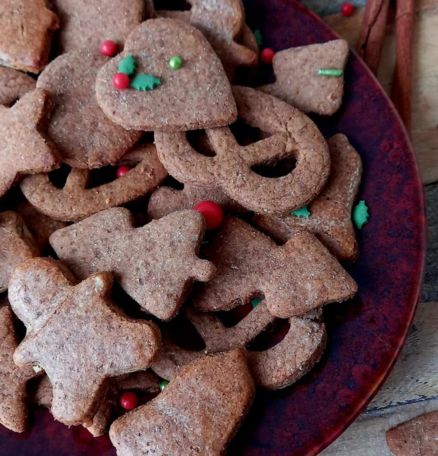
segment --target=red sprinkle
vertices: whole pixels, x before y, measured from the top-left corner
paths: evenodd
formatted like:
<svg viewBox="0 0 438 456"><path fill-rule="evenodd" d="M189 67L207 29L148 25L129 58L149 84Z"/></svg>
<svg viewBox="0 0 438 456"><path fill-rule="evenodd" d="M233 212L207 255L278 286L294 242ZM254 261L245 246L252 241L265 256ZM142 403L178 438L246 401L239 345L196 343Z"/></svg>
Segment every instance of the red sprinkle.
<svg viewBox="0 0 438 456"><path fill-rule="evenodd" d="M120 398L120 406L126 410L131 410L138 406L138 399L137 395L133 392L127 392L123 393Z"/></svg>
<svg viewBox="0 0 438 456"><path fill-rule="evenodd" d="M346 2L341 5L341 13L344 17L348 17L352 16L355 10L355 8L353 4L349 2Z"/></svg>
<svg viewBox="0 0 438 456"><path fill-rule="evenodd" d="M261 61L266 64L271 64L273 60L275 53L272 49L268 48L266 48L261 51L260 56Z"/></svg>
<svg viewBox="0 0 438 456"><path fill-rule="evenodd" d="M122 165L118 167L116 172L116 176L119 178L125 175L130 169L129 167L125 165Z"/></svg>
<svg viewBox="0 0 438 456"><path fill-rule="evenodd" d="M195 205L193 209L201 213L204 217L207 229L209 230L218 228L221 224L223 220L223 211L220 205L213 201L202 201Z"/></svg>
<svg viewBox="0 0 438 456"><path fill-rule="evenodd" d="M114 88L118 89L119 90L124 90L128 88L130 84L130 80L128 75L124 73L115 73L113 77L112 81Z"/></svg>
<svg viewBox="0 0 438 456"><path fill-rule="evenodd" d="M104 40L100 46L100 50L101 54L105 56L110 57L114 56L117 52L118 51L118 47L116 43L114 41L110 40Z"/></svg>

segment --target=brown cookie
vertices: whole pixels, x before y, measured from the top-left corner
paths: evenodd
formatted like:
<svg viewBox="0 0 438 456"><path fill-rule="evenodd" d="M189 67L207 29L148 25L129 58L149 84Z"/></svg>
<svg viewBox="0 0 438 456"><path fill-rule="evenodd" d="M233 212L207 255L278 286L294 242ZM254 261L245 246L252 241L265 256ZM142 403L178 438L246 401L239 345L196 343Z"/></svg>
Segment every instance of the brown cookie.
<svg viewBox="0 0 438 456"><path fill-rule="evenodd" d="M108 59L100 54L98 50L86 48L69 52L58 57L50 63L38 78L37 87L47 90L53 97L55 104L48 126L48 134L58 148L64 161L73 167L84 168L95 168L114 163L135 144L140 137L140 132L130 132L111 122L100 109L95 98L95 80L99 69Z"/></svg>
<svg viewBox="0 0 438 456"><path fill-rule="evenodd" d="M0 105L11 106L20 98L28 92L32 91L35 87L36 81L29 76L12 68L0 67Z"/></svg>
<svg viewBox="0 0 438 456"><path fill-rule="evenodd" d="M15 365L13 358L13 354L18 342L16 337L12 311L8 305L3 305L0 309L0 356L1 360L0 367L0 423L7 428L15 432L24 432L26 427L28 413L26 385L27 381L36 375L31 367L27 367L21 368Z"/></svg>
<svg viewBox="0 0 438 456"><path fill-rule="evenodd" d="M59 162L54 154L54 150L43 137L40 132L42 122L49 107L49 100L47 92L37 89L26 94L10 108L0 105L0 198L12 186L17 176L23 174L31 174L50 171L57 167Z"/></svg>
<svg viewBox="0 0 438 456"><path fill-rule="evenodd" d="M270 313L277 317L284 318L301 315L328 303L344 301L353 297L357 290L356 283L314 235L306 231L296 232L284 246L277 246L271 239L239 219L230 217L225 219L223 224L211 243L207 244L203 252L205 258L213 262L217 268L217 274L211 281L199 287L193 297L194 305L201 311L229 310L256 295L264 294Z"/></svg>
<svg viewBox="0 0 438 456"><path fill-rule="evenodd" d="M168 174L158 159L155 148L151 143L140 146L123 158L125 163L136 164L133 168L124 175L110 182L88 189L88 183L90 172L84 169L72 169L63 188L56 187L50 180L47 174L32 175L30 179L25 178L21 184L21 190L30 203L43 213L56 220L67 221L77 221L108 208L125 204L149 193L164 180Z"/></svg>
<svg viewBox="0 0 438 456"><path fill-rule="evenodd" d="M114 122L128 129L150 131L182 131L228 125L236 119L237 113L236 107L229 83L220 61L209 44L200 31L188 24L170 19L160 18L146 21L132 31L126 41L123 53L113 58L99 71L96 83L97 101L104 112ZM113 87L112 79L121 60L131 54L137 63L136 74L148 73L160 80L160 84L152 90L146 91L129 88L125 90L118 90ZM170 68L169 59L176 55L182 57L182 67L176 71Z"/></svg>
<svg viewBox="0 0 438 456"><path fill-rule="evenodd" d="M230 197L246 208L259 213L281 213L300 208L314 199L318 194L327 180L330 168L330 158L327 144L316 126L307 116L281 100L251 88L235 86L233 91L238 107L240 119L252 127L262 130L266 138L245 146L240 145L228 127L207 130L208 139L216 155L212 157L200 154L192 147L184 133L156 133L155 138L159 158L170 174L181 182L201 186L218 186ZM296 166L277 178L267 177L253 169L259 165L276 163L296 159Z"/></svg>
<svg viewBox="0 0 438 456"><path fill-rule="evenodd" d="M16 213L12 211L0 212L0 293L5 291L8 287L9 280L16 266L24 260L37 256L39 251L32 236L26 226L22 218Z"/></svg>
<svg viewBox="0 0 438 456"><path fill-rule="evenodd" d="M289 326L284 337L280 342L265 350L245 350L250 369L256 384L262 388L274 390L290 386L307 373L319 360L325 348L326 340L325 326L318 312L313 312L301 317L291 317L288 322ZM272 325L277 319L270 314L263 300L251 312L235 325L231 327L225 327L216 315L209 313L199 313L191 309L186 310L186 315L204 341L205 349L201 351L192 351L181 348L171 341L165 336L159 353L152 366L153 370L160 376L169 380L175 376L181 367L206 353L214 353L239 348L245 348L259 335Z"/></svg>
<svg viewBox="0 0 438 456"><path fill-rule="evenodd" d="M193 211L184 211L176 212L138 228L134 227L130 212L124 208L112 208L94 215L80 222L53 233L49 241L57 254L72 270L81 279L96 271L112 271L122 287L140 306L157 317L166 320L174 317L189 293L191 283L195 280L205 281L210 280L216 268L209 261L201 260L196 256L204 231L204 220L200 213Z"/></svg>
<svg viewBox="0 0 438 456"><path fill-rule="evenodd" d="M232 79L236 69L240 66L255 66L257 63L258 52L250 47L253 43L248 35L248 31L245 29L245 36L250 43L249 47L239 43L239 36L245 25L245 17L243 5L241 0L189 0L191 7L190 11L157 11L158 16L168 17L185 21L190 23L202 31L220 58L229 77Z"/></svg>
<svg viewBox="0 0 438 456"><path fill-rule="evenodd" d="M114 422L110 429L110 438L117 450L118 456L139 455L148 454L153 451L156 455L221 455L235 434L241 422L251 406L254 394L254 384L247 367L244 354L238 350L213 356L205 356L184 367L173 381L157 397L147 404L125 415Z"/></svg>
<svg viewBox="0 0 438 456"><path fill-rule="evenodd" d="M176 211L187 209L192 209L198 203L202 201L213 201L220 205L225 211L237 214L245 212L245 209L226 195L221 189L212 187L200 187L189 185L185 185L183 190L178 190L168 187L162 187L156 190L151 196L149 200L147 214L152 219L157 219Z"/></svg>
<svg viewBox="0 0 438 456"><path fill-rule="evenodd" d="M36 208L26 201L19 204L16 208L17 212L23 219L34 240L36 246L41 253L49 244L49 237L53 232L66 226L66 223L54 220L38 211Z"/></svg>
<svg viewBox="0 0 438 456"><path fill-rule="evenodd" d="M386 432L386 439L390 450L396 456L438 456L438 411L421 415L413 419L399 425Z"/></svg>
<svg viewBox="0 0 438 456"><path fill-rule="evenodd" d="M258 58L259 50L259 46L255 35L252 31L250 27L245 23L242 28L239 35L238 40L241 44L255 52Z"/></svg>
<svg viewBox="0 0 438 456"><path fill-rule="evenodd" d="M49 54L52 34L59 26L59 22L57 16L51 11L47 9L45 0L2 0L0 3L0 64L18 69L35 73L39 73L47 63Z"/></svg>
<svg viewBox="0 0 438 456"><path fill-rule="evenodd" d="M300 230L305 229L315 234L335 256L342 260L354 261L358 254L358 247L351 217L352 207L360 183L362 172L361 158L354 148L350 144L346 136L342 134L337 134L328 141L331 157L331 172L326 185L321 193L309 206L310 216L302 217L291 214L280 216L256 215L254 219L255 224L275 238L283 242L287 241L290 236Z"/></svg>
<svg viewBox="0 0 438 456"><path fill-rule="evenodd" d="M159 383L160 379L152 371L141 371L117 377L111 380L109 389L107 395L101 402L91 422L85 426L94 437L98 437L103 435L107 432L112 416L114 410L117 406L120 393L129 390L137 390L143 392L158 393L160 390ZM52 404L52 399L53 395L52 386L48 377L44 376L39 383L33 395L33 402L46 408L50 408Z"/></svg>
<svg viewBox="0 0 438 456"><path fill-rule="evenodd" d="M56 11L60 18L61 22L60 43L61 49L65 52L85 47L89 49L98 48L100 43L105 40L112 40L119 44L123 43L129 32L143 20L145 7L145 0L119 0L115 2L111 0L88 1L84 0L52 0Z"/></svg>
<svg viewBox="0 0 438 456"><path fill-rule="evenodd" d="M108 296L111 290L112 280L110 273L98 273L73 286L59 262L49 259L38 258L26 261L16 269L10 282L9 299L13 310L27 328L26 336L14 353L14 361L18 366L37 365L46 372L53 387L52 413L56 419L68 425L88 423L94 415L100 399L105 391L107 378L147 368L156 354L160 339L159 331L153 324L146 321L135 321L125 316L113 306Z"/></svg>
<svg viewBox="0 0 438 456"><path fill-rule="evenodd" d="M305 112L312 112L324 115L332 115L338 110L342 102L344 86L344 78L343 73L349 53L348 43L344 39L339 39L320 44L315 44L292 48L280 51L275 54L273 60L273 68L276 78L274 83L260 87L259 89L276 96ZM337 76L320 74L320 70L340 70Z"/></svg>

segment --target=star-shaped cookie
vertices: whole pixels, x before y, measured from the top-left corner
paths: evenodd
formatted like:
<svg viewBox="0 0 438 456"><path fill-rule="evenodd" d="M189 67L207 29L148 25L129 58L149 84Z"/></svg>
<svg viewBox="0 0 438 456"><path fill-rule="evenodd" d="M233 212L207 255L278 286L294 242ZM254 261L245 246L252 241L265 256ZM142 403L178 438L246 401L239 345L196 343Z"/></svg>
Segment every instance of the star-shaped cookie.
<svg viewBox="0 0 438 456"><path fill-rule="evenodd" d="M48 108L48 94L44 90L37 89L24 95L11 109L0 105L0 197L12 186L18 174L29 174L52 171L59 163L52 148L39 132L40 124Z"/></svg>
<svg viewBox="0 0 438 456"><path fill-rule="evenodd" d="M28 366L23 368L16 366L13 360L13 353L17 346L17 340L14 325L12 312L8 304L2 301L3 307L0 308L0 410L0 423L9 429L16 432L24 432L27 420L27 408L26 401L27 397L26 388L26 384L28 380L37 375L32 368Z"/></svg>
<svg viewBox="0 0 438 456"><path fill-rule="evenodd" d="M45 371L53 387L52 413L56 419L68 425L90 423L95 413L100 399L106 391L107 380L112 377L148 368L158 349L160 338L158 329L151 322L134 320L123 315L121 311L114 307L108 297L112 284L111 274L107 273L98 273L75 285L71 283L63 266L54 260L39 258L23 262L15 271L9 285L9 299L14 312L26 324L27 334L14 353L14 361L19 366L38 365Z"/></svg>

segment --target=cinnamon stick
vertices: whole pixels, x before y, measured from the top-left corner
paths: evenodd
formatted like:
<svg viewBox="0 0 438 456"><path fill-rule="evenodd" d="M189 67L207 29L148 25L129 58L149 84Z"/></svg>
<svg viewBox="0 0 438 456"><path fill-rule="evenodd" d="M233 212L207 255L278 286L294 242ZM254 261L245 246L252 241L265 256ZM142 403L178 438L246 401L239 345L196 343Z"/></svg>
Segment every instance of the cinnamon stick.
<svg viewBox="0 0 438 456"><path fill-rule="evenodd" d="M391 93L391 97L404 122L409 132L411 125L412 95L412 70L413 58L412 54L413 48L414 19L415 17L414 0L397 0L396 17L396 60Z"/></svg>
<svg viewBox="0 0 438 456"><path fill-rule="evenodd" d="M379 65L385 36L385 31L387 22L390 0L368 0L366 7L361 31L358 42L356 46L357 51L362 57L372 71L376 74Z"/></svg>

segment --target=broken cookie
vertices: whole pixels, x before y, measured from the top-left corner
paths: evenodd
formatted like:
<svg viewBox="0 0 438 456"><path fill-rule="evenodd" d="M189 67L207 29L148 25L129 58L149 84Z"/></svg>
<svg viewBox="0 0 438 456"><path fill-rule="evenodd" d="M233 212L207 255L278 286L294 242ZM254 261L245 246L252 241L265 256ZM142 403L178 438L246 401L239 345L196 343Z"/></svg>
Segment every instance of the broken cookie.
<svg viewBox="0 0 438 456"><path fill-rule="evenodd" d="M204 220L200 213L193 211L184 211L176 212L138 228L134 227L130 212L123 208L114 208L101 212L73 225L60 230L52 234L50 242L57 254L72 270L80 279L98 271L112 271L122 287L142 308L161 319L168 320L175 316L188 295L191 283L195 280L206 281L211 279L215 270L213 264L196 256L204 231Z"/></svg>
<svg viewBox="0 0 438 456"><path fill-rule="evenodd" d="M117 450L118 456L139 455L147 454L152 451L157 454L182 455L222 455L250 407L254 396L254 384L246 364L245 356L241 351L235 350L230 352L211 356L205 356L184 367L162 392L149 403L121 417L112 424L110 430L110 438Z"/></svg>
<svg viewBox="0 0 438 456"><path fill-rule="evenodd" d="M97 273L77 285L73 285L59 262L49 259L38 258L23 262L15 271L9 285L9 299L14 312L27 328L26 336L14 352L14 362L20 366L36 365L45 371L53 387L52 413L56 419L68 425L90 423L96 411L100 398L104 395L108 378L148 368L158 349L161 334L151 322L130 319L112 305L108 297L112 286L112 279L110 273Z"/></svg>

